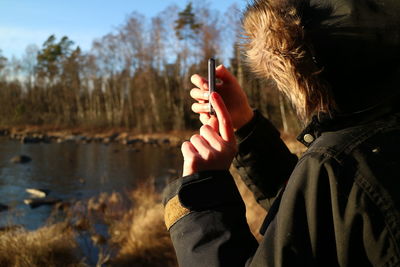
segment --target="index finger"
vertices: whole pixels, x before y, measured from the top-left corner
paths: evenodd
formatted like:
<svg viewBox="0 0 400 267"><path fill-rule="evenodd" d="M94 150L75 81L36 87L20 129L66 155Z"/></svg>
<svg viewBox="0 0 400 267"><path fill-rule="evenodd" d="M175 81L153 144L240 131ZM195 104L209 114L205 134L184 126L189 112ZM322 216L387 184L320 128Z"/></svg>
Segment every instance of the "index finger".
<svg viewBox="0 0 400 267"><path fill-rule="evenodd" d="M215 92L211 94L211 101L212 105L215 110L216 114L219 124L219 131L221 136L224 141L231 143L235 142L234 132L232 123L230 115L220 95L219 94Z"/></svg>
<svg viewBox="0 0 400 267"><path fill-rule="evenodd" d="M197 74L195 74L191 76L191 82L196 86L201 89L206 90L208 90L208 81L204 78Z"/></svg>

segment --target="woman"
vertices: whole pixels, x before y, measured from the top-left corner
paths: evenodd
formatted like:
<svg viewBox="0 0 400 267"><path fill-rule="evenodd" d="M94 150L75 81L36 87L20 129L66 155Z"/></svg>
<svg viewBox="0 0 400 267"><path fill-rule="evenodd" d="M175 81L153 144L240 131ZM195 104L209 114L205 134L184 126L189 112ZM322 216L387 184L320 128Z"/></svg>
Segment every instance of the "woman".
<svg viewBox="0 0 400 267"><path fill-rule="evenodd" d="M303 0L299 1L281 0L257 0L247 7L244 17L244 27L248 38L245 47L250 66L261 76L275 80L277 86L291 101L300 117L309 123L297 139L309 148L299 160L290 153L279 137L278 131L257 111L250 108L246 96L234 77L223 66L217 67L217 76L223 83L210 98L218 116L207 116L207 105L201 102L207 99L207 86L204 78L194 74L191 81L198 87L191 91L191 96L200 102L193 104L193 111L200 114L202 125L200 132L182 145L184 160L183 177L169 185L165 192L165 219L181 266L371 266L400 266L400 194L400 178L398 174L400 142L399 72L400 68L400 2L395 0ZM258 244L246 224L244 204L228 170L232 161L258 201L269 212L262 226L263 241Z"/></svg>

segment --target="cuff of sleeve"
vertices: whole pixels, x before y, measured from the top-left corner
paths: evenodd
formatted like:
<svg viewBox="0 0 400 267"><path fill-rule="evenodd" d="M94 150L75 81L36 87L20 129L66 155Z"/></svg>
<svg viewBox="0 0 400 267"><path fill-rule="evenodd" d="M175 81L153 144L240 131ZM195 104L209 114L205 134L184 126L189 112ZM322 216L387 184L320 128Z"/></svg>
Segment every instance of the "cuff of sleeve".
<svg viewBox="0 0 400 267"><path fill-rule="evenodd" d="M256 127L257 123L259 119L260 115L259 111L256 109L253 110L254 115L252 119L246 124L236 131L235 130L235 135L237 139L238 142L240 142L253 132Z"/></svg>
<svg viewBox="0 0 400 267"><path fill-rule="evenodd" d="M237 141L239 145L249 138L252 139L251 137L256 133L259 132L263 135L268 134L272 137L280 137L280 133L271 122L267 119L256 109L254 109L254 115L251 121L249 122L241 128L236 131L235 134Z"/></svg>
<svg viewBox="0 0 400 267"><path fill-rule="evenodd" d="M177 195L173 197L166 203L165 207L164 218L164 219L167 230L169 230L172 226L173 225L182 218L187 215L191 212L190 210L182 206L182 204L180 203L178 195Z"/></svg>
<svg viewBox="0 0 400 267"><path fill-rule="evenodd" d="M254 116L252 120L247 124L240 129L235 133L238 143L238 148L239 150L238 155L245 155L252 151L252 148L260 144L271 144L271 148L272 147L276 146L276 143L282 142L280 138L280 133L271 122L262 115L258 110L254 110Z"/></svg>
<svg viewBox="0 0 400 267"><path fill-rule="evenodd" d="M240 194L232 177L228 171L205 171L181 178L168 185L164 192L163 198L163 202L165 206L165 222L168 230L174 224L182 218L192 212L212 209L221 206L243 204Z"/></svg>

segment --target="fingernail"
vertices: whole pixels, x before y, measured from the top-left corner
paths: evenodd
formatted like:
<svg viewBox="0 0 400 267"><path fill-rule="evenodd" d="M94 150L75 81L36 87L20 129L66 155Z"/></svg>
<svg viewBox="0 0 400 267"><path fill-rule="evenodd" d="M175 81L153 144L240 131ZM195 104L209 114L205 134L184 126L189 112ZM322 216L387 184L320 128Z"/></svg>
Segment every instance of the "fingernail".
<svg viewBox="0 0 400 267"><path fill-rule="evenodd" d="M204 83L203 86L204 89L208 90L208 84L206 83Z"/></svg>
<svg viewBox="0 0 400 267"><path fill-rule="evenodd" d="M209 98L210 95L209 92L204 92L203 96L205 97L203 98Z"/></svg>

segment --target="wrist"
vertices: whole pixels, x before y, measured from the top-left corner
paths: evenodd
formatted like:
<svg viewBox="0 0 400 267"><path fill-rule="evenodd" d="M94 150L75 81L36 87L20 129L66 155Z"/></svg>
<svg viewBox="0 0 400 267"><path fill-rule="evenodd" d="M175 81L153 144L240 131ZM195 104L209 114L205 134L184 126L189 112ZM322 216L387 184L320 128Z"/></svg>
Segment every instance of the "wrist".
<svg viewBox="0 0 400 267"><path fill-rule="evenodd" d="M193 165L194 164L186 161L184 161L183 168L182 178L183 177L188 176L194 174L196 171Z"/></svg>
<svg viewBox="0 0 400 267"><path fill-rule="evenodd" d="M249 107L248 107L245 112L242 113L239 120L237 122L235 126L234 124L234 131L236 131L241 128L252 120L254 116L254 111Z"/></svg>

